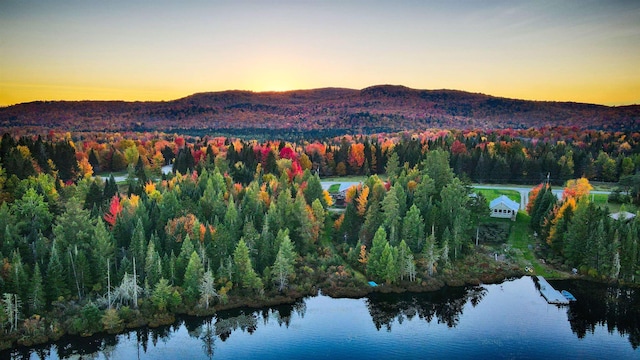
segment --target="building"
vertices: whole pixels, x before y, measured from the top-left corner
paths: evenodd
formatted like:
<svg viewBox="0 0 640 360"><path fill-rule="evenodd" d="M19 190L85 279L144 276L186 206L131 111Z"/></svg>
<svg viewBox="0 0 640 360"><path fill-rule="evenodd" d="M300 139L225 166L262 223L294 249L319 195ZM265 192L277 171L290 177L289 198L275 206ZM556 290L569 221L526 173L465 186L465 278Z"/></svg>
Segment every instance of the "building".
<svg viewBox="0 0 640 360"><path fill-rule="evenodd" d="M613 213L609 215L612 219L617 220L628 221L634 218L636 215L632 213L625 211L621 212L619 212Z"/></svg>
<svg viewBox="0 0 640 360"><path fill-rule="evenodd" d="M507 196L503 195L490 202L490 216L498 218L509 218L513 221L517 220L516 219L517 213L520 207L519 203L516 202L510 199Z"/></svg>

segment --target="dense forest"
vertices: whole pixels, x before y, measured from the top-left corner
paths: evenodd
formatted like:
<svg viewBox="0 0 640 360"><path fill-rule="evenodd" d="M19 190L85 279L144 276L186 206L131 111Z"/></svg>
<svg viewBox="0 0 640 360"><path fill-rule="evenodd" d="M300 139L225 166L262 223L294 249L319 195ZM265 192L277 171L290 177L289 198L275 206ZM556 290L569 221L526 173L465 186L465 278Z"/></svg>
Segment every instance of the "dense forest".
<svg viewBox="0 0 640 360"><path fill-rule="evenodd" d="M482 277L482 272L505 277L520 271L479 258L474 242L477 227L488 214L488 203L481 195L473 194L469 181L540 183L543 180L564 184L568 180L562 200L550 196L548 181L533 190L529 209L532 229L548 245L549 258L560 266L576 267L583 275L637 283L640 220L614 221L608 212L588 201L589 179L620 182L618 201L637 202L639 186L639 133L574 131L570 127L486 132L474 131L429 131L374 136L347 136L313 142L258 142L220 137L187 137L159 133L50 133L46 137L4 135L0 141L0 252L4 263L0 273L2 347L55 339L65 333L88 335L99 331L117 332L126 327L173 322L173 313L210 314L215 307L288 301L321 289L347 295L344 290L366 288L368 279L390 287L428 289L442 284L460 284L456 274L475 266ZM344 193L344 209L333 209L333 197L322 187L320 179L329 175L365 175L369 177ZM123 182L108 173L121 172L127 175ZM161 167L172 164L173 172L164 174Z"/></svg>

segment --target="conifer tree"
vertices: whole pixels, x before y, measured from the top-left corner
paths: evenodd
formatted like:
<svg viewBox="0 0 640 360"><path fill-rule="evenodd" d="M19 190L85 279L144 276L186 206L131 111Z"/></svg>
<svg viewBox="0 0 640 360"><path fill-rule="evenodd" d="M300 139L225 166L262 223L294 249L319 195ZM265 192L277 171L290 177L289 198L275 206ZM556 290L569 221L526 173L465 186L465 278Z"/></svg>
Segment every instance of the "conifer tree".
<svg viewBox="0 0 640 360"><path fill-rule="evenodd" d="M184 299L189 303L193 303L197 301L200 297L200 287L201 279L204 273L201 261L196 251L192 251L191 255L185 272L183 284L184 294Z"/></svg>
<svg viewBox="0 0 640 360"><path fill-rule="evenodd" d="M41 271L38 263L36 262L34 269L33 274L31 281L31 286L29 300L29 306L32 313L40 314L45 308L46 304L44 285Z"/></svg>
<svg viewBox="0 0 640 360"><path fill-rule="evenodd" d="M272 267L272 274L274 282L278 285L278 291L282 291L288 284L289 278L294 274L294 266L296 255L289 237L285 234L283 239L280 243L278 252L274 263Z"/></svg>
<svg viewBox="0 0 640 360"><path fill-rule="evenodd" d="M240 239L234 252L233 259L235 265L237 281L243 289L250 289L258 293L262 293L263 289L263 285L262 281L258 276L253 269L246 244L243 239Z"/></svg>
<svg viewBox="0 0 640 360"><path fill-rule="evenodd" d="M388 244L386 230L385 232L384 227L380 226L376 232L373 238L371 249L369 255L366 269L369 276L375 279L382 279L385 273L387 264L382 262L382 254L384 250L386 245Z"/></svg>

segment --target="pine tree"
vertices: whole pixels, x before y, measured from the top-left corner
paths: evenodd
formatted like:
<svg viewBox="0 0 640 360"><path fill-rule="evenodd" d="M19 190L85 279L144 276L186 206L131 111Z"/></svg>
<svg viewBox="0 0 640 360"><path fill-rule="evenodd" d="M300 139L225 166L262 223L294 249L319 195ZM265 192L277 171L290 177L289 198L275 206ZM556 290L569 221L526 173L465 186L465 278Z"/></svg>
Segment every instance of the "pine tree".
<svg viewBox="0 0 640 360"><path fill-rule="evenodd" d="M263 285L262 281L258 276L253 269L246 244L243 239L240 239L234 252L233 259L236 270L236 277L237 281L243 289L250 289L261 294L263 290Z"/></svg>
<svg viewBox="0 0 640 360"><path fill-rule="evenodd" d="M278 291L282 291L288 284L289 279L294 272L294 266L296 255L289 237L285 234L284 238L280 244L276 259L272 267L272 274L274 282L278 285Z"/></svg>
<svg viewBox="0 0 640 360"><path fill-rule="evenodd" d="M384 227L380 226L376 232L373 238L371 249L369 255L366 269L369 276L376 279L383 279L385 272L386 263L382 263L382 254L384 250L386 245L388 244L386 230L385 232Z"/></svg>
<svg viewBox="0 0 640 360"><path fill-rule="evenodd" d="M66 296L68 291L64 280L66 276L57 248L55 240L52 245L46 275L45 290L46 294L47 304L51 304L52 302L57 301L59 297Z"/></svg>
<svg viewBox="0 0 640 360"><path fill-rule="evenodd" d="M431 234L426 237L425 244L423 248L423 257L425 261L425 265L429 276L433 276L435 263L438 257L436 253L436 245L435 230L432 226Z"/></svg>
<svg viewBox="0 0 640 360"><path fill-rule="evenodd" d="M163 276L162 267L162 262L160 257L158 253L155 249L155 244L151 238L147 247L147 252L145 260L144 278L152 288Z"/></svg>
<svg viewBox="0 0 640 360"><path fill-rule="evenodd" d="M189 303L193 303L197 301L200 297L200 284L203 273L204 273L201 261L196 251L192 251L191 255L185 272L183 284L184 294L184 299Z"/></svg>
<svg viewBox="0 0 640 360"><path fill-rule="evenodd" d="M385 246L381 255L380 262L381 267L382 265L382 271L381 278L388 284L394 283L397 278L399 273L398 268L398 264L396 252L396 249L387 242Z"/></svg>
<svg viewBox="0 0 640 360"><path fill-rule="evenodd" d="M115 244L113 239L106 227L105 223L99 219L94 227L91 242L93 264L96 276L98 275L96 280L100 284L102 289L106 289L107 285L107 280L105 272L107 271L109 265L114 263Z"/></svg>
<svg viewBox="0 0 640 360"><path fill-rule="evenodd" d="M34 269L33 274L31 281L31 288L30 293L29 302L30 312L38 314L44 310L46 303L43 280L39 265L36 261Z"/></svg>
<svg viewBox="0 0 640 360"><path fill-rule="evenodd" d="M413 204L407 213L403 220L402 229L402 238L408 245L412 252L417 253L421 252L423 247L423 240L425 236L424 225L424 221L417 206Z"/></svg>
<svg viewBox="0 0 640 360"><path fill-rule="evenodd" d="M132 257L136 259L136 271L140 274L144 274L146 253L147 253L146 248L147 241L142 221L139 217L138 219L131 237L130 248Z"/></svg>
<svg viewBox="0 0 640 360"><path fill-rule="evenodd" d="M188 234L183 241L180 253L178 257L175 262L175 279L180 279L180 281L184 279L184 275L192 254L195 250L192 242Z"/></svg>

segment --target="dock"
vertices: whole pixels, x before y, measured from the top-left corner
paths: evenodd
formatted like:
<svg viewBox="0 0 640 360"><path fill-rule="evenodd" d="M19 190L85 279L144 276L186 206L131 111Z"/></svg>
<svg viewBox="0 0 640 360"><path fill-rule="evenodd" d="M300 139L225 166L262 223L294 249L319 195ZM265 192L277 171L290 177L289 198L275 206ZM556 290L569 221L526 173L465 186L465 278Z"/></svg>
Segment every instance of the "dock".
<svg viewBox="0 0 640 360"><path fill-rule="evenodd" d="M560 304L562 305L569 304L569 300L562 295L562 293L553 288L547 281L543 276L537 276L538 283L540 288L539 290L541 294L546 300L549 304Z"/></svg>

